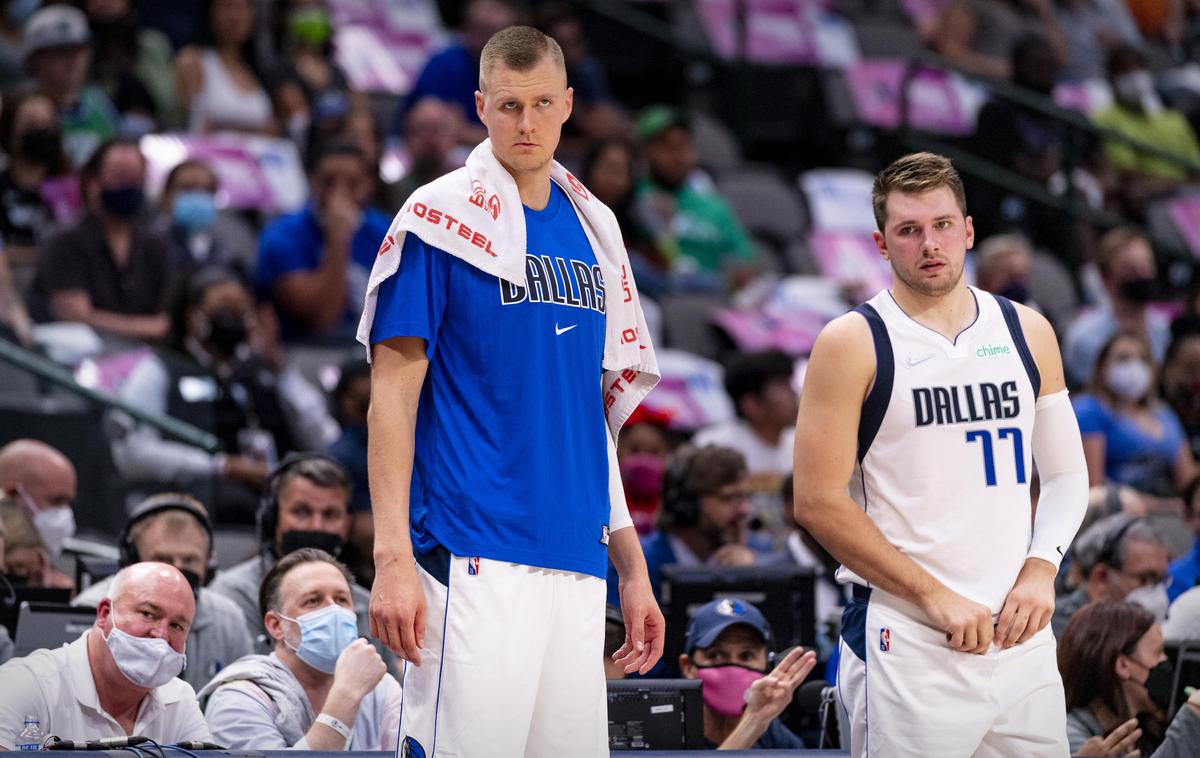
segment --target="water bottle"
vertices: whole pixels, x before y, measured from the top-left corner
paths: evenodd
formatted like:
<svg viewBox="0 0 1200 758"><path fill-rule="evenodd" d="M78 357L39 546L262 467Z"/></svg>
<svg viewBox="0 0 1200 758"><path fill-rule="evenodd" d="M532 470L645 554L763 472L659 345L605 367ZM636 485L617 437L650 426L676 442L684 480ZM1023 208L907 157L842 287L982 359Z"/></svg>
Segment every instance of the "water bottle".
<svg viewBox="0 0 1200 758"><path fill-rule="evenodd" d="M45 737L45 733L41 728L39 719L35 716L31 715L27 715L23 723L24 727L15 741L17 750L41 750L43 741Z"/></svg>

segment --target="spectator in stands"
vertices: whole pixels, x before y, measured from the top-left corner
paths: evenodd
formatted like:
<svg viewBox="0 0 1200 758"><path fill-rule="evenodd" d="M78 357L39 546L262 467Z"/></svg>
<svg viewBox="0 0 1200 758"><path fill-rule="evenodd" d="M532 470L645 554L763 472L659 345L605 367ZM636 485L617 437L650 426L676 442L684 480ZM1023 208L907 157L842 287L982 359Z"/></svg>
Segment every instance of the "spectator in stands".
<svg viewBox="0 0 1200 758"><path fill-rule="evenodd" d="M189 45L178 52L174 65L178 98L187 115L188 128L193 132L238 131L272 135L280 133L270 98L263 84L254 54L255 3L251 0L210 0L202 16L203 22L196 45Z"/></svg>
<svg viewBox="0 0 1200 758"><path fill-rule="evenodd" d="M408 111L405 122L404 141L409 163L405 175L395 183L387 185L385 209L393 213L398 212L412 193L418 188L457 168L451 161L451 152L455 148L461 117L453 105L431 95L415 103Z"/></svg>
<svg viewBox="0 0 1200 758"><path fill-rule="evenodd" d="M1066 81L1076 82L1099 79L1105 75L1104 62L1109 51L1120 43L1136 48L1143 44L1141 33L1123 0L1055 0L1056 11L1060 27L1067 40L1068 54L1061 78Z"/></svg>
<svg viewBox="0 0 1200 758"><path fill-rule="evenodd" d="M1125 600L1142 606L1160 621L1165 618L1169 602L1166 591L1168 552L1161 535L1144 519L1119 513L1096 522L1077 538L1072 546L1082 579L1078 588L1069 595L1057 598L1051 624L1055 636L1060 640L1072 617L1088 603L1107 600Z"/></svg>
<svg viewBox="0 0 1200 758"><path fill-rule="evenodd" d="M121 398L146 410L184 420L217 435L225 453L212 454L178 442L164 440L156 429L136 423L120 412L113 413L113 457L119 471L127 478L198 489L213 506L219 521L253 522L269 461L293 450L323 450L336 436L336 423L330 418L322 395L293 367L287 367L269 308L257 309L245 282L230 270L211 268L198 270L185 285L176 314L171 348L159 350L138 363L118 391Z"/></svg>
<svg viewBox="0 0 1200 758"><path fill-rule="evenodd" d="M634 126L648 166L648 175L637 190L637 215L646 235L659 247L662 256L676 272L685 276L697 275L716 283L723 273L735 284L739 284L754 261L755 253L749 238L729 206L705 178L694 176L698 165L688 119L681 112L666 106L654 106L642 112Z"/></svg>
<svg viewBox="0 0 1200 758"><path fill-rule="evenodd" d="M1032 262L1032 252L1027 241L1022 235L1013 233L990 236L978 246L977 254L976 279L978 288L1036 308L1029 290Z"/></svg>
<svg viewBox="0 0 1200 758"><path fill-rule="evenodd" d="M1133 603L1107 601L1083 607L1059 638L1058 663L1065 690L1069 746L1073 755L1127 755L1136 748L1144 756L1190 756L1200 754L1200 691L1193 692L1168 725L1166 714L1173 692L1172 666L1164 651L1163 634L1153 615Z"/></svg>
<svg viewBox="0 0 1200 758"><path fill-rule="evenodd" d="M747 545L748 521L751 509L749 484L745 458L735 450L713 446L699 448L689 445L676 450L668 460L664 475L662 505L659 514L659 530L643 541L650 583L657 597L661 598L662 568L667 565L696 566L747 566L756 563L756 556ZM609 602L616 604L617 590L615 573L609 570Z"/></svg>
<svg viewBox="0 0 1200 758"><path fill-rule="evenodd" d="M27 72L23 64L24 45L23 40L23 28L29 18L38 8L41 0L4 0L0 5L0 90L8 92L17 86L26 82Z"/></svg>
<svg viewBox="0 0 1200 758"><path fill-rule="evenodd" d="M204 587L215 568L213 561L213 534L207 511L199 501L184 493L162 493L145 499L133 508L119 539L122 567L146 561L171 564L183 574L192 588L195 601L194 620L187 636L185 652L188 663L180 677L197 690L220 670L253 651L253 640L243 620L238 607L231 599ZM107 577L91 585L72 600L73 605L95 606L108 595L114 577Z"/></svg>
<svg viewBox="0 0 1200 758"><path fill-rule="evenodd" d="M353 337L357 328L369 274L380 245L390 225L390 218L367 205L371 197L373 169L358 148L346 142L333 142L318 149L308 168L312 200L303 210L279 218L262 232L256 276L257 285L279 308L285 339Z"/></svg>
<svg viewBox="0 0 1200 758"><path fill-rule="evenodd" d="M173 49L167 36L156 29L143 27L138 13L131 0L85 0L83 7L87 14L94 42L94 54L89 77L111 100L122 117L121 131L125 134L136 136L154 131L160 126L175 128L181 126L172 67Z"/></svg>
<svg viewBox="0 0 1200 758"><path fill-rule="evenodd" d="M351 522L349 508L352 486L347 472L333 459L323 455L310 454L286 459L274 470L265 493L259 521L260 554L220 573L210 585L213 590L225 594L237 603L253 636L257 638L263 631L264 614L259 612L258 593L264 577L281 558L302 547L319 548L335 556L340 554L347 541ZM358 615L359 634L366 636L369 632L368 608L371 592L356 582L350 582L353 605ZM389 653L383 653L390 666L395 657Z"/></svg>
<svg viewBox="0 0 1200 758"><path fill-rule="evenodd" d="M1018 39L1027 33L1041 32L1050 43L1060 66L1067 61L1069 44L1056 14L1053 0L953 0L940 8L925 43L936 52L945 57L952 66L973 73L1004 79L1012 77L1010 54Z"/></svg>
<svg viewBox="0 0 1200 758"><path fill-rule="evenodd" d="M1188 484L1183 493L1184 522L1191 528L1196 537L1192 550L1171 562L1169 569L1171 581L1168 587L1168 598L1172 602L1171 615L1175 615L1174 604L1179 597L1200 584L1200 476L1197 476Z"/></svg>
<svg viewBox="0 0 1200 758"><path fill-rule="evenodd" d="M189 158L176 165L167 175L161 200L162 224L169 243L172 265L177 277L184 279L202 267L217 266L233 270L248 282L251 276L255 251L247 247L254 243L254 233L243 221L231 219L218 211L215 198L219 188L218 178L209 164L199 158Z"/></svg>
<svg viewBox="0 0 1200 758"><path fill-rule="evenodd" d="M86 208L78 218L48 237L38 262L36 289L46 302L49 314L55 320L76 321L134 339L162 340L171 326L167 312L172 285L166 241L143 211L146 162L135 142L115 138L102 144L82 168L81 189Z"/></svg>
<svg viewBox="0 0 1200 758"><path fill-rule="evenodd" d="M336 136L352 110L366 110L370 107L364 95L353 91L345 74L333 60L333 26L325 0L286 0L276 4L276 28L279 34L278 48L282 54L273 76L273 98L287 134L302 150L308 145Z"/></svg>
<svg viewBox="0 0 1200 758"><path fill-rule="evenodd" d="M1182 424L1193 458L1200 458L1200 316L1184 316L1172 323L1173 339L1167 351L1162 370L1162 394Z"/></svg>
<svg viewBox="0 0 1200 758"><path fill-rule="evenodd" d="M607 138L595 142L585 156L581 165L580 175L584 184L592 194L614 212L621 230L625 246L632 256L646 257L652 268L648 275L661 277L661 271L666 269L668 265L660 250L646 239L635 219L634 193L636 184L637 149L632 142L623 138ZM641 274L646 265L634 263L639 290L646 293Z"/></svg>
<svg viewBox="0 0 1200 758"><path fill-rule="evenodd" d="M65 540L75 534L75 519L72 504L77 494L77 477L75 468L71 461L57 449L41 441L30 439L18 439L0 448L0 494L25 510L36 529L38 538L53 559L61 554ZM10 541L10 548L17 543Z"/></svg>
<svg viewBox="0 0 1200 758"><path fill-rule="evenodd" d="M373 550L374 528L367 469L367 414L371 400L371 367L365 360L357 359L342 364L338 381L331 397L334 414L342 430L341 437L329 447L327 452L345 468L352 478L353 494L350 505L352 524L349 541L353 548L351 568L361 584L366 587L371 586L374 576Z"/></svg>
<svg viewBox="0 0 1200 758"><path fill-rule="evenodd" d="M38 10L29 20L24 30L26 65L33 77L38 91L47 96L55 103L60 119L65 150L75 166L83 166L102 142L116 134L119 126L119 116L111 101L99 88L85 84L92 57L91 34L84 13L71 5L53 4Z"/></svg>
<svg viewBox="0 0 1200 758"><path fill-rule="evenodd" d="M0 664L6 663L13 655L14 645L6 626L0 626ZM11 584L5 575L5 546L6 532L4 522L0 518L0 583L5 584L5 591L11 590ZM623 638L623 626L622 628L622 640Z"/></svg>
<svg viewBox="0 0 1200 758"><path fill-rule="evenodd" d="M1164 106L1156 90L1154 79L1145 56L1141 51L1128 45L1118 45L1110 51L1105 64L1114 99L1109 107L1094 114L1093 119L1097 125L1110 129L1137 142L1153 146L1177 156L1172 158L1154 156L1120 140L1105 140L1104 147L1108 162L1119 173L1117 190L1131 205L1131 210L1139 214L1145 201L1173 190L1200 175L1200 144L1184 114Z"/></svg>
<svg viewBox="0 0 1200 758"><path fill-rule="evenodd" d="M624 644L625 636L625 627L620 609L610 604L606 604L605 635L603 658L604 671L606 680L621 680L627 677L624 668L614 661L613 656ZM0 646L0 656L4 648Z"/></svg>
<svg viewBox="0 0 1200 758"><path fill-rule="evenodd" d="M183 670L185 641L194 617L194 599L186 579L175 568L159 563L140 563L122 570L97 608L95 623L74 642L52 650L39 650L23 658L12 659L0 669L0 749L12 750L27 715L39 719L42 730L67 741L141 735L164 745L186 740L212 740L190 685L175 678Z"/></svg>
<svg viewBox="0 0 1200 758"><path fill-rule="evenodd" d="M559 44L563 52L568 82L573 90L573 116L564 126L564 139L568 146L574 141L576 149L568 149L567 153L579 155L579 140L592 142L613 137L628 127L613 100L603 65L590 51L583 26L577 14L568 6L562 3L545 5L539 9L539 28Z"/></svg>
<svg viewBox="0 0 1200 758"><path fill-rule="evenodd" d="M286 555L265 575L257 598L262 621L272 642L272 654L247 656L223 670L198 695L207 700L206 717L217 743L234 749L273 750L289 748L314 751L396 751L402 692L377 651L365 640L359 639L355 621L354 583L348 569L325 551L307 548Z"/></svg>
<svg viewBox="0 0 1200 758"><path fill-rule="evenodd" d="M9 256L7 250L0 245L0 338L10 339L26 347L30 345L32 337L32 323L26 306L14 282L14 278L8 260Z"/></svg>
<svg viewBox="0 0 1200 758"><path fill-rule="evenodd" d="M2 572L10 578L31 587L41 587L74 590L74 582L56 569L28 511L24 505L4 497L0 502L0 521L6 533L5 561Z"/></svg>
<svg viewBox="0 0 1200 758"><path fill-rule="evenodd" d="M1139 333L1119 332L1104 345L1098 358L1088 394L1077 397L1075 403L1092 487L1110 480L1161 497L1175 497L1198 472L1183 428L1173 411L1157 395L1157 368L1148 343Z"/></svg>
<svg viewBox="0 0 1200 758"><path fill-rule="evenodd" d="M639 535L645 536L654 531L658 516L663 489L663 476L667 458L672 450L667 430L669 414L649 410L644 404L635 409L627 420L617 444L617 454L622 482L631 516Z"/></svg>
<svg viewBox="0 0 1200 758"><path fill-rule="evenodd" d="M1156 295L1157 265L1148 239L1140 232L1127 228L1118 228L1107 232L1101 239L1094 259L1102 281L1107 301L1080 314L1069 327L1064 339L1064 366L1070 384L1075 387L1085 385L1094 378L1093 373L1101 348L1119 331L1130 331L1143 334L1149 341L1155 363L1162 361L1170 340L1169 322L1163 315L1147 307Z"/></svg>
<svg viewBox="0 0 1200 758"><path fill-rule="evenodd" d="M796 689L816 664L815 654L796 647L772 667L770 655L774 640L768 623L756 606L736 598L712 600L697 610L687 630L684 652L679 657L679 666L684 678L701 680L704 705L704 737L709 749L732 750L765 749L804 749L804 741L776 719L791 702Z"/></svg>
<svg viewBox="0 0 1200 758"><path fill-rule="evenodd" d="M0 113L0 145L10 161L0 173L0 234L15 263L29 265L35 262L38 248L56 216L42 192L43 182L68 176L71 171L70 162L64 151L58 115L54 101L44 94L33 91L5 97Z"/></svg>
<svg viewBox="0 0 1200 758"><path fill-rule="evenodd" d="M397 109L392 120L392 133L399 135L406 120L408 110L428 96L437 98L457 108L462 116L457 142L466 145L475 146L488 136L477 114L474 95L479 85L480 55L485 44L497 32L519 22L517 13L510 0L469 0L463 12L463 26L461 39L452 43L429 59L407 96Z"/></svg>

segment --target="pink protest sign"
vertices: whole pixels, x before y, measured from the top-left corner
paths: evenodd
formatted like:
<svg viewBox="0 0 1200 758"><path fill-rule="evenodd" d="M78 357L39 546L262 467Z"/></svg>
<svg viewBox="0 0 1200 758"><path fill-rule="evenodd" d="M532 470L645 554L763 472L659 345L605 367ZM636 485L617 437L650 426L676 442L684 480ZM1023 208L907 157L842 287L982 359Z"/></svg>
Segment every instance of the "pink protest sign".
<svg viewBox="0 0 1200 758"><path fill-rule="evenodd" d="M1200 259L1200 195L1186 195L1169 200L1168 210L1169 215L1187 247L1194 256Z"/></svg>
<svg viewBox="0 0 1200 758"><path fill-rule="evenodd" d="M907 108L909 125L936 133L963 135L973 133L974 125L962 92L954 79L948 72L923 66L912 71L907 80ZM909 62L885 58L853 62L845 71L846 80L859 118L868 124L893 130L901 125L901 88L905 83Z"/></svg>
<svg viewBox="0 0 1200 758"><path fill-rule="evenodd" d="M697 5L701 19L713 47L723 58L734 59L743 51L748 60L760 63L777 64L842 66L857 58L857 44L851 27L831 12L825 3L800 0L701 0ZM744 42L738 39L738 25L739 5L744 22Z"/></svg>
<svg viewBox="0 0 1200 758"><path fill-rule="evenodd" d="M828 231L815 231L810 236L810 250L820 272L824 276L846 286L857 287L862 291L873 293L891 286L891 270L887 261L883 259L870 235L852 232Z"/></svg>
<svg viewBox="0 0 1200 758"><path fill-rule="evenodd" d="M355 90L403 94L407 92L430 56L444 44L444 36L434 0L390 0L386 3L375 0L332 0L329 4L335 32L334 39L335 58Z"/></svg>

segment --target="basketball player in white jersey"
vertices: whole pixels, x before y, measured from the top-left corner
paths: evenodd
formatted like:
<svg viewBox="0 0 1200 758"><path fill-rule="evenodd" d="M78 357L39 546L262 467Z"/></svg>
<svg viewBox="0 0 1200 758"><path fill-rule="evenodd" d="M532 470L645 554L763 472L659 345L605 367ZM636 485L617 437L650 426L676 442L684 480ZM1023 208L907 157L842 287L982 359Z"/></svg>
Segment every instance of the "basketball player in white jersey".
<svg viewBox="0 0 1200 758"><path fill-rule="evenodd" d="M1067 396L1057 342L1048 321L1033 311L967 285L962 278L966 251L975 241L960 178L946 158L922 152L899 159L877 176L873 190L877 247L893 268L894 286L825 327L813 348L800 404L795 445L795 515L842 564L838 580L852 585L854 601L844 611L838 682L844 729L853 756L1068 756L1063 693L1049 621L1055 604L1053 582L1061 557L1077 531L1086 507L1087 475L1077 423ZM1036 462L1042 490L1035 517L1028 488Z"/></svg>

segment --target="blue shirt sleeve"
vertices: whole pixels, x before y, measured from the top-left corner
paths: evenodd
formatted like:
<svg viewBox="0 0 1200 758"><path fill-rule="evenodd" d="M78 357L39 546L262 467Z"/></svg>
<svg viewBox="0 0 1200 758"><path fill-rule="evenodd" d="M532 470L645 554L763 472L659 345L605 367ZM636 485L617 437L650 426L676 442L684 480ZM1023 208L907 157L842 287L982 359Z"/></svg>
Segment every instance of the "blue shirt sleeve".
<svg viewBox="0 0 1200 758"><path fill-rule="evenodd" d="M270 297L270 289L278 278L295 271L315 268L319 261L319 252L322 246L321 239L312 236L312 230L298 216L285 216L268 225L261 234L255 274L255 286L265 296Z"/></svg>
<svg viewBox="0 0 1200 758"><path fill-rule="evenodd" d="M754 749L802 749L806 748L805 742L777 719L771 722L766 730L753 745Z"/></svg>
<svg viewBox="0 0 1200 758"><path fill-rule="evenodd" d="M440 249L428 245L413 233L407 233L403 244L398 270L380 285L371 335L372 344L396 337L420 337L426 341L426 355L432 357L436 347L437 335L447 306L450 268L449 255Z"/></svg>
<svg viewBox="0 0 1200 758"><path fill-rule="evenodd" d="M1088 435L1105 434L1107 430L1107 415L1097 398L1091 395L1084 395L1075 400L1074 407L1081 435Z"/></svg>

